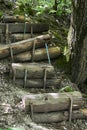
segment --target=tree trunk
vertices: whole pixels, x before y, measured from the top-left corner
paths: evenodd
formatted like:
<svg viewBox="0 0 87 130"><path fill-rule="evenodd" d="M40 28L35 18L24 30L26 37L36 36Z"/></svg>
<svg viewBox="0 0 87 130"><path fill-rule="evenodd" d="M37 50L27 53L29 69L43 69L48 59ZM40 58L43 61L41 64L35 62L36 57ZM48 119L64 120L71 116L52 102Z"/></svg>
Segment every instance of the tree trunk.
<svg viewBox="0 0 87 130"><path fill-rule="evenodd" d="M72 6L73 4L72 8L73 12L72 13L71 24L69 33L68 38L69 48L70 46L71 52L71 59L72 75L72 81L78 84L80 84L84 83L87 79L87 0L76 0L78 1L72 0Z"/></svg>

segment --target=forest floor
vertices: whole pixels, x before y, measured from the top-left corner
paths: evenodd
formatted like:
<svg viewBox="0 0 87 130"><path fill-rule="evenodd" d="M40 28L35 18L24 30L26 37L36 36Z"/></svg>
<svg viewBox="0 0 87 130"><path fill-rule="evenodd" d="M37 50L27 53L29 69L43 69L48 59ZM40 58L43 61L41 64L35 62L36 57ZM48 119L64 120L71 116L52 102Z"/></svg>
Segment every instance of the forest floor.
<svg viewBox="0 0 87 130"><path fill-rule="evenodd" d="M19 130L18 128L20 128L20 130L82 130L87 130L87 120L83 120L79 119L80 120L73 120L70 124L68 121L64 121L60 123L46 124L37 124L33 123L31 119L29 114L27 114L23 108L23 105L22 100L25 95L32 93L57 92L59 91L59 89L67 85L72 86L72 84L69 78L68 79L63 69L62 72L60 68L55 68L55 70L59 79L61 79L60 87L58 88L52 88L44 90L45 89L32 89L23 88L20 86L14 85L10 79L4 75L5 70L6 72L7 64L8 64L7 61L1 61L0 66L0 128L4 129L3 130L7 129L6 130L11 127L14 127L18 129L16 130ZM52 29L54 24L54 29L55 31L56 27L59 27L57 31L56 29L56 34L62 34L60 35L62 36L58 35L58 39L54 39L56 43L61 43L61 45L64 45L64 42L66 42L66 36L68 28L65 26L67 26L66 21L65 21L62 19L60 24L60 20L57 19L56 21L54 20L50 17L50 21L51 27ZM57 60L53 65L58 63ZM86 103L86 108L87 106L87 101ZM86 91L85 93L87 94ZM63 25L63 29L62 27Z"/></svg>
<svg viewBox="0 0 87 130"><path fill-rule="evenodd" d="M32 121L29 114L27 114L23 108L23 104L22 100L25 95L33 93L37 93L52 92L58 92L59 88L58 89L52 88L44 90L45 89L36 89L30 88L32 89L23 88L20 86L14 85L11 80L7 80L7 79L3 73L4 71L5 73L6 67L7 67L5 63L4 66L1 62L0 67L0 100L0 128L6 129L12 127L18 128L16 129L19 130L87 130L87 120L80 120L82 119L72 121L72 123L67 122L69 121L64 121L60 123L46 124L36 124L33 122ZM69 79L64 78L64 74L58 71L57 70L58 74L58 78L61 78L62 80L60 86L71 85L72 85ZM86 105L87 107L87 103L86 101ZM19 128L21 129L18 129Z"/></svg>

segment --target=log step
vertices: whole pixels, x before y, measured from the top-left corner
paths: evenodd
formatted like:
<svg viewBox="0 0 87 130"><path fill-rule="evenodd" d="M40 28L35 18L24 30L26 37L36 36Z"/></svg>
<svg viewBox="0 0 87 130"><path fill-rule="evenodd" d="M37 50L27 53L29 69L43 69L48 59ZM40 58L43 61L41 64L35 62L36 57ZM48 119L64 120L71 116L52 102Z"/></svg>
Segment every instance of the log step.
<svg viewBox="0 0 87 130"><path fill-rule="evenodd" d="M36 49L33 56L33 61L37 62L40 61L48 60L47 52L45 48L40 48L42 49ZM32 58L32 52L25 52L14 56L14 62L27 62L27 61L31 62ZM59 47L50 47L48 48L50 59L54 59L58 58L61 53L61 51Z"/></svg>
<svg viewBox="0 0 87 130"><path fill-rule="evenodd" d="M13 54L13 55L23 52L27 51L32 50L33 46L33 44L35 44L35 48L44 47L45 46L45 42L48 44L50 44L50 40L51 36L48 34L44 35L38 36L37 37L25 40L18 42L16 42L13 44L4 45L4 47L1 47L0 50L0 59L6 58L11 56L11 51L9 50L12 50Z"/></svg>
<svg viewBox="0 0 87 130"><path fill-rule="evenodd" d="M42 113L37 114L39 113L34 113L33 116L32 120L37 123L57 123L63 121L69 120L69 112L67 111L63 111L65 112L61 111L59 112L45 113L42 114ZM72 113L72 120L75 119L87 119L87 114L86 114L82 111L84 111L84 109L82 110L74 110ZM86 109L87 111L87 108Z"/></svg>
<svg viewBox="0 0 87 130"><path fill-rule="evenodd" d="M37 24L31 23L33 24L27 23L0 23L0 28L3 34L4 32L6 34L7 27L5 26L8 26L8 33L25 33L23 32L28 33L30 33L32 29L33 31L33 33L38 33L45 32L49 30L49 25L48 24L40 23L35 23Z"/></svg>
<svg viewBox="0 0 87 130"><path fill-rule="evenodd" d="M11 23L18 22L22 23L27 22L31 22L31 19L29 18L25 18L25 17L21 15L17 15L11 16L7 15L5 16L1 19L1 20L5 22L6 23Z"/></svg>
<svg viewBox="0 0 87 130"><path fill-rule="evenodd" d="M41 34L34 33L36 34L25 33L27 34L20 33L18 34L12 34L10 35L10 39L11 43L20 41L28 39L34 37L36 37L42 34L40 33Z"/></svg>
<svg viewBox="0 0 87 130"><path fill-rule="evenodd" d="M70 106L70 102L72 102L72 107L73 111L75 109L81 108L81 106L82 106L84 102L83 102L81 93L77 91L73 91L75 92L60 93L52 93L36 94L32 94L24 96L22 100L26 111L29 112L31 111L31 103L33 107L33 112L36 113L44 113L51 112L55 112L63 110L69 110ZM50 114L49 115L50 117ZM45 121L45 118L44 119Z"/></svg>
<svg viewBox="0 0 87 130"><path fill-rule="evenodd" d="M29 63L31 64L27 63L22 64L24 63L20 64L22 63L12 63L9 67L10 73L10 77L14 78L15 75L15 79L24 79L25 73L25 69L27 72L27 79L43 79L44 77L44 72L46 69L46 78L48 79L56 77L54 67L51 65L47 64Z"/></svg>
<svg viewBox="0 0 87 130"><path fill-rule="evenodd" d="M44 79L26 79L26 82L24 78L24 80L22 79L14 79L14 84L20 86L30 88L36 88L34 89L38 88L43 89L55 87L55 88L59 88L60 84L60 80L55 78L51 79L46 79L46 80L44 84ZM45 87L44 85L45 84Z"/></svg>

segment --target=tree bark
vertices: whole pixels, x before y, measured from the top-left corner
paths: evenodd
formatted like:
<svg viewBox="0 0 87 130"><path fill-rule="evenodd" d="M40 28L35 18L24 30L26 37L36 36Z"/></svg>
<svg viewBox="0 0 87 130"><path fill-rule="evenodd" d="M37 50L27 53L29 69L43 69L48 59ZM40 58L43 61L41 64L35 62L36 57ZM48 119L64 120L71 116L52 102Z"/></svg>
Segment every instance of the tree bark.
<svg viewBox="0 0 87 130"><path fill-rule="evenodd" d="M42 124L36 124L35 122L29 121L28 120L28 125L29 125L31 129L28 130L59 130L55 128L52 128L50 125L49 129L47 126L43 126Z"/></svg>
<svg viewBox="0 0 87 130"><path fill-rule="evenodd" d="M33 110L34 114L36 112L40 113L43 112L54 112L64 110L69 110L70 106L70 101L71 103L70 98L73 102L72 103L72 109L76 109L81 108L81 107L83 104L82 96L80 92L76 91L72 92L62 93L49 93L41 94L33 95L35 94L28 95L23 98L23 103L26 111L29 112L30 112L31 108L30 104L34 105L33 106Z"/></svg>
<svg viewBox="0 0 87 130"><path fill-rule="evenodd" d="M17 85L19 85L23 87L23 86L29 88L44 88L44 79L26 79L26 81L22 79L15 79L14 83ZM46 79L45 86L45 88L49 88L53 87L57 88L56 87L58 88L60 83L60 80L55 78L53 79Z"/></svg>
<svg viewBox="0 0 87 130"><path fill-rule="evenodd" d="M31 38L32 38L32 36L33 35L33 37L35 37L39 36L40 35L41 35L41 33L39 34L32 34L27 33L27 34L20 33L18 34L12 34L10 37L11 43L20 41L25 40Z"/></svg>
<svg viewBox="0 0 87 130"><path fill-rule="evenodd" d="M6 23L11 23L18 22L22 23L27 22L31 22L31 19L29 18L25 18L24 16L20 15L17 15L13 16L5 16L1 19Z"/></svg>
<svg viewBox="0 0 87 130"><path fill-rule="evenodd" d="M17 79L24 79L25 73L25 69L27 72L27 79L39 79L37 78L41 79L44 78L44 71L46 68L46 78L54 78L55 77L55 73L54 68L52 65L46 64L40 64L36 63L24 64L16 63L18 64L12 63L10 67L9 65L10 75L12 77L16 76L14 77Z"/></svg>
<svg viewBox="0 0 87 130"><path fill-rule="evenodd" d="M72 0L72 6L73 4L72 8L73 12L72 11L71 25L68 37L68 40L69 46L71 50L71 57L72 77L72 81L78 84L80 84L84 83L87 79L87 1L85 0L76 0L78 1Z"/></svg>
<svg viewBox="0 0 87 130"><path fill-rule="evenodd" d="M32 50L33 46L34 42L35 43L35 47L37 48L45 46L45 42L47 42L49 45L51 36L48 34L44 35L38 36L37 37L29 39L14 43L15 44L11 44L5 45L5 46L0 48L0 59L6 58L10 56L11 56L10 47L12 49L13 53L13 55L23 52L27 51Z"/></svg>
<svg viewBox="0 0 87 130"><path fill-rule="evenodd" d="M33 29L33 33L39 33L44 32L49 30L49 25L47 24L37 23L37 24L23 23L6 23L8 24L4 23L0 23L0 28L2 31L2 33L6 33L6 25L8 25L8 33L25 33L23 32L28 33L32 32L31 31L31 27Z"/></svg>
<svg viewBox="0 0 87 130"><path fill-rule="evenodd" d="M39 113L34 113L32 119L34 122L39 123L57 123L57 122L69 120L69 112L67 111L63 111L65 112L60 111L60 112L46 113L41 114L43 113L41 113L37 114ZM72 119L87 119L87 113L85 113L81 110L76 110L72 112Z"/></svg>
<svg viewBox="0 0 87 130"><path fill-rule="evenodd" d="M36 49L33 57L33 61L37 61L48 60L47 53L45 48L41 48L43 49ZM22 53L14 56L14 61L17 62L22 62L31 61L32 59L32 52L24 52L26 53ZM58 47L51 47L47 50L49 51L50 58L53 59L57 58L61 53L60 48Z"/></svg>

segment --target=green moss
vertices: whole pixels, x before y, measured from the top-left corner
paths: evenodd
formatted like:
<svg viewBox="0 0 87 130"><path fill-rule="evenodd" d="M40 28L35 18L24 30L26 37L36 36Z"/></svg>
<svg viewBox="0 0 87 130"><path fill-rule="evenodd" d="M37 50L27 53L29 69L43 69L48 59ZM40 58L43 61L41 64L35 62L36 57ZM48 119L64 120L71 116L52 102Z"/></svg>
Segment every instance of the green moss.
<svg viewBox="0 0 87 130"><path fill-rule="evenodd" d="M56 67L62 70L69 71L70 69L70 62L67 62L66 57L67 56L62 55L60 56L59 57L55 64L56 64Z"/></svg>
<svg viewBox="0 0 87 130"><path fill-rule="evenodd" d="M3 13L4 12L0 11L0 17L2 17Z"/></svg>
<svg viewBox="0 0 87 130"><path fill-rule="evenodd" d="M58 91L60 92L73 92L75 90L70 86L67 86L63 87L63 88Z"/></svg>
<svg viewBox="0 0 87 130"><path fill-rule="evenodd" d="M82 94L83 98L87 98L87 94Z"/></svg>

